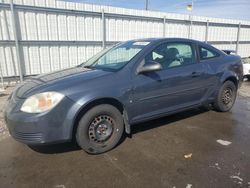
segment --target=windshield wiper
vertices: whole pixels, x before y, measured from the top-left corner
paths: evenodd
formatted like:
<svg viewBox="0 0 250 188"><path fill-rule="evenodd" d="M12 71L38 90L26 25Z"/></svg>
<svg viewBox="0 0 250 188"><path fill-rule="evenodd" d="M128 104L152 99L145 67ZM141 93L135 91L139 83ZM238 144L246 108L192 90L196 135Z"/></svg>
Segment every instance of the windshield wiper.
<svg viewBox="0 0 250 188"><path fill-rule="evenodd" d="M90 65L85 65L87 66L83 66L83 68L91 69L95 69L95 67Z"/></svg>

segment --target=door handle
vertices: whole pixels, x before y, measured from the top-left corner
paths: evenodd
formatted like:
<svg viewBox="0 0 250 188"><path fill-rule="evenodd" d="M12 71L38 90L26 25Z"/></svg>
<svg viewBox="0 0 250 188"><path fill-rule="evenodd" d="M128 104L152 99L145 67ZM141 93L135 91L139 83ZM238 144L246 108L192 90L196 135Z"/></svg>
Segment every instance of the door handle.
<svg viewBox="0 0 250 188"><path fill-rule="evenodd" d="M201 73L197 72L192 72L191 76L193 77L191 78L200 77L201 75Z"/></svg>

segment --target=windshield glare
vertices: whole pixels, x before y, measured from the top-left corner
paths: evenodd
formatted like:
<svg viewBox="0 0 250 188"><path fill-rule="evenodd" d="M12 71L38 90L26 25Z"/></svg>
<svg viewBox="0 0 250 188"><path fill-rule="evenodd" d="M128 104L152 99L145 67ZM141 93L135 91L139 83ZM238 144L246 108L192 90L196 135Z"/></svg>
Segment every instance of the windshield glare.
<svg viewBox="0 0 250 188"><path fill-rule="evenodd" d="M120 69L123 67L136 55L147 45L150 43L148 42L142 42L128 41L130 42L121 43L107 50L107 49L99 53L95 56L89 60L83 65L84 67L102 69L106 69L113 70L115 71Z"/></svg>

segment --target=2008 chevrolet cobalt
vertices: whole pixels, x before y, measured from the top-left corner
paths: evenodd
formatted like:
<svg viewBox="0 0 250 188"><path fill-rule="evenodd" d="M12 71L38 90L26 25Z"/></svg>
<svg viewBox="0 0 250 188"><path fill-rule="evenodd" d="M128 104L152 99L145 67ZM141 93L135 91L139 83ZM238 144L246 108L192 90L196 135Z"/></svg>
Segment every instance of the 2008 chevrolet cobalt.
<svg viewBox="0 0 250 188"><path fill-rule="evenodd" d="M89 153L96 154L105 152L115 147L125 132L130 134L130 125L152 119L204 105L212 104L217 111L225 112L231 109L236 99L237 91L242 79L242 65L240 57L227 54L207 44L197 41L186 39L178 39L156 38L150 39L133 40L121 43L96 55L86 62L76 67L67 69L52 73L38 76L21 83L13 92L9 99L5 114L5 118L11 135L17 140L30 145L69 141L75 137L80 147Z"/></svg>

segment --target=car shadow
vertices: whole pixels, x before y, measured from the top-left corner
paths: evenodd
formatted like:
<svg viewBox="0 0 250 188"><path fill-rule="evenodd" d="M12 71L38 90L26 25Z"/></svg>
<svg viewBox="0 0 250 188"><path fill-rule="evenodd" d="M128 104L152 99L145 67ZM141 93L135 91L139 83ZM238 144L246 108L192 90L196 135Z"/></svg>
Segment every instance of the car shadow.
<svg viewBox="0 0 250 188"><path fill-rule="evenodd" d="M56 154L70 152L80 150L82 149L77 145L78 144L74 141L70 141L72 142L62 143L47 145L40 145L34 146L29 145L28 147L34 151L45 154Z"/></svg>
<svg viewBox="0 0 250 188"><path fill-rule="evenodd" d="M198 115L205 112L209 111L209 109L197 108L172 115L166 116L165 117L153 120L147 121L146 122L133 125L131 131L131 135L124 135L120 141L117 146L118 146L128 137L132 138L131 137L135 134L152 129L159 127L188 118L194 116ZM81 148L77 145L76 141L71 141L71 142L56 144L50 145L30 146L29 147L33 150L40 153L47 154L56 154L69 152L81 150Z"/></svg>
<svg viewBox="0 0 250 188"><path fill-rule="evenodd" d="M187 118L201 114L209 111L211 109L201 108L195 108L197 109L193 109L186 111L182 112L167 116L161 117L163 118L156 119L141 123L133 125L131 129L131 136L134 134L152 129L159 127L164 126L171 123L186 119Z"/></svg>

